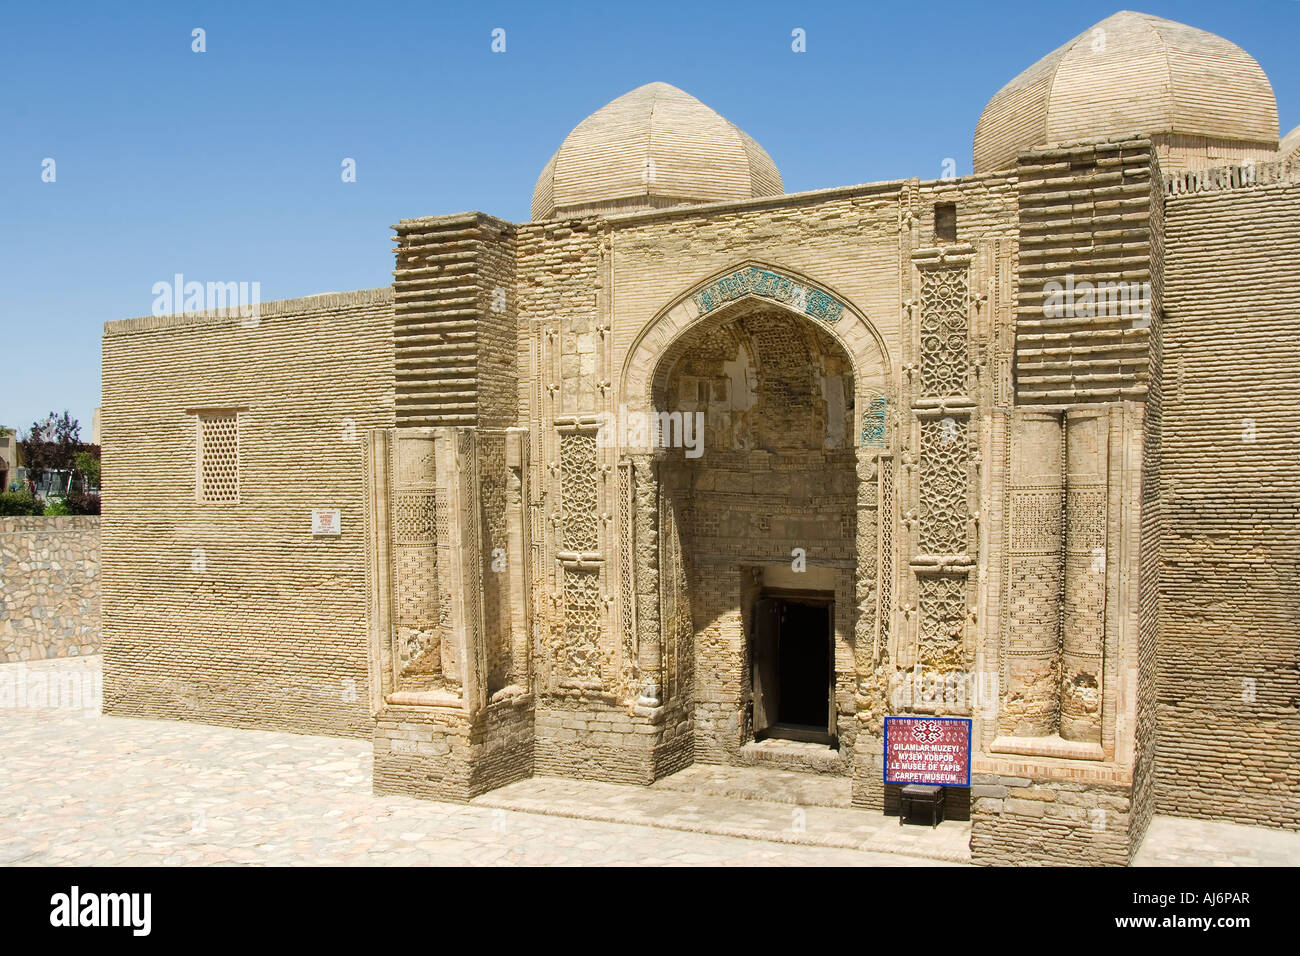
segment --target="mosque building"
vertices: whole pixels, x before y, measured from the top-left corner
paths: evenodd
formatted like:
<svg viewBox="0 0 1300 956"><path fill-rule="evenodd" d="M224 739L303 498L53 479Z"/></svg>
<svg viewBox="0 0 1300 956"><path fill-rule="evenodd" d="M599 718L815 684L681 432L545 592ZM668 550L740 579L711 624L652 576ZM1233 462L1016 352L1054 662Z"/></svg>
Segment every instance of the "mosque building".
<svg viewBox="0 0 1300 956"><path fill-rule="evenodd" d="M973 863L1128 864L1154 812L1290 828L1300 827L1300 587L1300 435L1292 414L1300 376L1300 129L1281 137L1272 85L1250 54L1212 33L1144 14L1121 11L1042 58L996 93L979 119L969 177L898 180L787 194L777 166L756 140L688 93L659 81L628 92L576 125L541 169L526 224L475 212L400 220L392 286L261 304L256 313L191 313L108 322L103 339L103 612L105 712L374 739L374 790L460 802L535 774L647 785L696 763L842 776L862 813L897 812L899 785L884 782L885 718L905 715L970 719L970 785L948 789L946 815L970 820Z"/></svg>

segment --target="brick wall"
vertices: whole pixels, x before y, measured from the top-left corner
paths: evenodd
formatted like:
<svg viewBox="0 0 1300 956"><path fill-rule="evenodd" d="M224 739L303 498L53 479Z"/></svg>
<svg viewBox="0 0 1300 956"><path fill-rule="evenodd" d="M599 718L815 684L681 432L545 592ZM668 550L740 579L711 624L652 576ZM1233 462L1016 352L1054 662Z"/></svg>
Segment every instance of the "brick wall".
<svg viewBox="0 0 1300 956"><path fill-rule="evenodd" d="M409 427L459 424L504 427L515 423L516 352L514 272L515 247L514 226L479 212L401 221L397 226L398 242L394 289L395 309L394 342L397 385L397 423Z"/></svg>
<svg viewBox="0 0 1300 956"><path fill-rule="evenodd" d="M1166 250L1162 440L1160 450L1160 629L1158 683L1159 719L1157 798L1159 812L1288 827L1300 826L1300 767L1297 763L1300 634L1300 434L1294 419L1300 368L1300 177L1274 177L1263 167L1248 178L1224 170L1173 179L1165 213Z"/></svg>
<svg viewBox="0 0 1300 956"><path fill-rule="evenodd" d="M256 323L234 316L145 317L106 324L103 345L103 555L104 707L106 713L338 735L369 736L373 726L367 707L366 591L361 431L394 423L391 290L377 289L262 304ZM239 501L203 504L196 502L196 409L238 409ZM313 538L309 516L312 508L340 509L341 536Z"/></svg>
<svg viewBox="0 0 1300 956"><path fill-rule="evenodd" d="M426 798L464 802L484 792L533 774L533 718L531 697L523 696L491 704L473 719L459 709L387 705L374 723L374 750L373 789L375 793L398 793Z"/></svg>
<svg viewBox="0 0 1300 956"><path fill-rule="evenodd" d="M1155 810L1156 751L1158 740L1158 709L1156 681L1159 643L1160 531L1159 479L1163 419L1164 363L1163 330L1165 253L1164 196L1163 179L1158 168L1152 170L1150 200L1151 283L1152 289L1148 361L1148 390L1143 419L1140 503L1141 512L1139 554L1136 731L1130 846L1130 860L1140 846Z"/></svg>
<svg viewBox="0 0 1300 956"><path fill-rule="evenodd" d="M0 517L0 661L11 662L99 653L100 647L100 518L92 516L73 517Z"/></svg>
<svg viewBox="0 0 1300 956"><path fill-rule="evenodd" d="M1018 404L1058 404L1144 398L1148 379L1148 323L1136 322L1124 310L1107 306L1104 315L1089 285L1151 282L1150 222L1154 164L1151 143L1145 139L1077 144L1022 153L1018 166L1020 209L1019 309L1015 329L1015 373ZM1052 309L1048 298L1063 287L1070 291L1083 282L1082 291ZM1118 292L1108 302L1120 302Z"/></svg>
<svg viewBox="0 0 1300 956"><path fill-rule="evenodd" d="M539 774L647 785L694 762L690 714L682 704L667 705L651 719L629 712L627 706L613 700L597 701L590 695L572 693L565 695L552 695L536 710L535 772Z"/></svg>
<svg viewBox="0 0 1300 956"><path fill-rule="evenodd" d="M1094 779L1072 781L1047 779L1025 766L1026 777L1009 773L973 774L971 792L971 861L984 865L1106 865L1117 866L1128 865L1133 847L1130 841L1132 803L1129 786L1109 786Z"/></svg>

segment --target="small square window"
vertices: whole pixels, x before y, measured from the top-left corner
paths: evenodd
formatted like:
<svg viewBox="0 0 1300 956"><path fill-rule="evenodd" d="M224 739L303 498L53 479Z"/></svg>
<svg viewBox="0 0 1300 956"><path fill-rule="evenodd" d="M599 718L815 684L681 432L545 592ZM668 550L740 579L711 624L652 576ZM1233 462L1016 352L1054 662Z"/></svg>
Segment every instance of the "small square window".
<svg viewBox="0 0 1300 956"><path fill-rule="evenodd" d="M200 412L197 416L197 500L206 503L227 503L239 501L239 455L238 412Z"/></svg>

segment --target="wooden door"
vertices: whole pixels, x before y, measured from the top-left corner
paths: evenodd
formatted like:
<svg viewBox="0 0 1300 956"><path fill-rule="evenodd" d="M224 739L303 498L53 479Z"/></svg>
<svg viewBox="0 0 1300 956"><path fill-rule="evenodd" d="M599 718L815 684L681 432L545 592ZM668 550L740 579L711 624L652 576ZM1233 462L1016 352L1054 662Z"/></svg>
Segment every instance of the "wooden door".
<svg viewBox="0 0 1300 956"><path fill-rule="evenodd" d="M781 599L765 598L755 602L753 621L753 677L754 699L754 731L756 736L776 722L778 716L779 696L779 671L778 644L782 603Z"/></svg>
<svg viewBox="0 0 1300 956"><path fill-rule="evenodd" d="M828 702L827 733L833 738L836 733L835 665L835 606L833 601L827 605L827 621L828 629L826 637L828 645L828 659L829 663L827 676L828 686Z"/></svg>

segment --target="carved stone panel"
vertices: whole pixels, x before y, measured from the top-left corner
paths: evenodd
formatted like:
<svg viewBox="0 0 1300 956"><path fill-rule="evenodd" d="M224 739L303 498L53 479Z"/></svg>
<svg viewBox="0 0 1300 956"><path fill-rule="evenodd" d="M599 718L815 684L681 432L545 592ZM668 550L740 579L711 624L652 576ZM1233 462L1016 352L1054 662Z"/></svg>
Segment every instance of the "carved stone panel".
<svg viewBox="0 0 1300 956"><path fill-rule="evenodd" d="M636 618L636 575L635 486L636 476L634 464L629 460L621 463L618 469L618 610L620 625L619 631L623 664L622 682L629 693L633 687L637 649Z"/></svg>
<svg viewBox="0 0 1300 956"><path fill-rule="evenodd" d="M563 620L555 652L557 671L561 681L598 683L601 679L602 659L600 644L602 621L600 574L597 569L581 569L566 567L563 571Z"/></svg>
<svg viewBox="0 0 1300 956"><path fill-rule="evenodd" d="M596 433L592 431L567 430L560 432L560 453L562 520L561 546L563 550L577 552L595 552L599 549L597 455Z"/></svg>
<svg viewBox="0 0 1300 956"><path fill-rule="evenodd" d="M968 392L968 375L971 362L968 337L969 327L969 268L965 262L957 265L929 267L921 269L920 323L920 382L922 397L948 397L965 396Z"/></svg>
<svg viewBox="0 0 1300 956"><path fill-rule="evenodd" d="M436 472L433 434L425 429L398 429L394 438L393 477L390 506L390 530L392 546L395 684L397 690L423 690L440 684L443 670L441 600L437 556L437 535Z"/></svg>
<svg viewBox="0 0 1300 956"><path fill-rule="evenodd" d="M920 639L918 650L918 661L924 669L945 672L964 669L966 663L963 643L964 627L967 609L965 576L944 576L924 575L919 578Z"/></svg>
<svg viewBox="0 0 1300 956"><path fill-rule="evenodd" d="M685 680L685 667L689 654L689 645L693 632L693 624L687 579L686 557L678 524L678 505L668 494L662 494L659 533L659 562L661 589L661 641L664 702L680 696Z"/></svg>
<svg viewBox="0 0 1300 956"><path fill-rule="evenodd" d="M604 563L601 554L599 451L594 427L569 424L558 428L560 510L557 533L560 568L560 616L554 625L548 653L553 684L591 689L599 688L612 674L605 673L605 654L602 646L604 613L603 586Z"/></svg>
<svg viewBox="0 0 1300 956"><path fill-rule="evenodd" d="M1080 409L1066 415L1067 466L1065 507L1066 517L1062 633L1061 712L1060 733L1065 739L1097 743L1101 742L1102 661L1104 649L1106 606L1106 496L1108 461L1108 419L1104 413Z"/></svg>
<svg viewBox="0 0 1300 956"><path fill-rule="evenodd" d="M877 641L878 657L883 658L889 655L892 613L894 602L895 535L894 528L896 506L895 489L895 463L892 457L880 459L879 476L880 483L878 528L879 538L878 572L879 576L879 606L877 622L878 632Z"/></svg>
<svg viewBox="0 0 1300 956"><path fill-rule="evenodd" d="M486 673L486 641L483 600L483 543L477 432L471 428L460 428L446 434L446 441L455 445L453 485L458 528L451 539L458 545L454 559L457 563L457 598L463 605L463 613L457 627L463 634L463 639L451 643L463 657L458 673L466 692L466 701L475 708L485 703Z"/></svg>
<svg viewBox="0 0 1300 956"><path fill-rule="evenodd" d="M1058 721L1062 503L1062 427L1057 414L1032 412L1015 415L1010 421L1005 558L1006 591L1001 652L1003 693L999 727L1000 733L1020 737L1048 736L1056 733Z"/></svg>
<svg viewBox="0 0 1300 956"><path fill-rule="evenodd" d="M964 417L924 418L920 421L921 443L919 505L920 516L918 545L921 553L928 555L960 555L966 553L970 514L969 503L969 455L968 420Z"/></svg>

